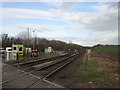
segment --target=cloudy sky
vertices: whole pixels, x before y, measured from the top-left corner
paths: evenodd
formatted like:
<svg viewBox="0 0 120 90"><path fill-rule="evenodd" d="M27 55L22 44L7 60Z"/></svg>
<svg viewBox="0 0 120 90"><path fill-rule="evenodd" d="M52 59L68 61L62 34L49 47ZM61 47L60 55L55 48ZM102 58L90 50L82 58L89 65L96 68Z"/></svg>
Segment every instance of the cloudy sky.
<svg viewBox="0 0 120 90"><path fill-rule="evenodd" d="M46 38L52 40L50 39L61 40L67 42L71 41L73 43L86 46L92 46L98 44L118 44L118 3L116 2L3 2L1 6L0 7L2 10L2 15L0 15L0 18L2 18L2 24L0 28L2 28L2 33L7 33L11 36L15 36L19 33L25 31L27 31L28 26L29 27L31 35L33 30L35 30L35 35L38 37Z"/></svg>

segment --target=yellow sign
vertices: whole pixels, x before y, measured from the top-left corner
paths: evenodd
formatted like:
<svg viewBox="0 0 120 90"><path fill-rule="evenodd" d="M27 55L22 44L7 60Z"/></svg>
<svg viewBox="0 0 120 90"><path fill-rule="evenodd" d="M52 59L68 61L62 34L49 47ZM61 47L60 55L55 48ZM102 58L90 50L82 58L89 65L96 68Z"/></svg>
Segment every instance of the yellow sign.
<svg viewBox="0 0 120 90"><path fill-rule="evenodd" d="M18 46L18 55L23 55L23 45L19 45L21 46Z"/></svg>
<svg viewBox="0 0 120 90"><path fill-rule="evenodd" d="M23 45L12 45L13 51L13 52L17 52L19 56L20 55L23 55L24 48Z"/></svg>

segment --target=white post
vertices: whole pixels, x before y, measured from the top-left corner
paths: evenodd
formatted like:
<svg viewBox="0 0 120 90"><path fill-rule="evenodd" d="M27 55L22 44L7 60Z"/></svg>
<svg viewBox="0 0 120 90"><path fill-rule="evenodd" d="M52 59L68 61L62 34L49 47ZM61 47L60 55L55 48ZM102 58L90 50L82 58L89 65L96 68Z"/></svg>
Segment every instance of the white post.
<svg viewBox="0 0 120 90"><path fill-rule="evenodd" d="M17 59L17 54L18 53L14 52L12 54L12 59L15 60Z"/></svg>
<svg viewBox="0 0 120 90"><path fill-rule="evenodd" d="M7 61L11 60L10 59L10 54L11 53L7 52Z"/></svg>

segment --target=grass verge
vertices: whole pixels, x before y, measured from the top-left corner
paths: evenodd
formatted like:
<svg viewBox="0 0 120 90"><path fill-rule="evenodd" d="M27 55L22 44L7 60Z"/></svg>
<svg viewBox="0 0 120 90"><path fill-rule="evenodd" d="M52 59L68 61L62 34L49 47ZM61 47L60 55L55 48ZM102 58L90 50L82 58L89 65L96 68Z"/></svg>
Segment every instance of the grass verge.
<svg viewBox="0 0 120 90"><path fill-rule="evenodd" d="M80 83L79 85L77 81L77 84L74 86L79 87L80 87L81 82L83 84L81 85L85 87L86 85L90 87L91 89L91 87L96 88L102 88L100 87L107 88L117 88L118 86L118 63L114 61L115 62L111 61L107 61L101 58L97 57L91 57L89 56L88 62L86 66L85 64L81 65L79 69L77 69L76 73L73 74L69 76L70 79L79 80L79 84Z"/></svg>

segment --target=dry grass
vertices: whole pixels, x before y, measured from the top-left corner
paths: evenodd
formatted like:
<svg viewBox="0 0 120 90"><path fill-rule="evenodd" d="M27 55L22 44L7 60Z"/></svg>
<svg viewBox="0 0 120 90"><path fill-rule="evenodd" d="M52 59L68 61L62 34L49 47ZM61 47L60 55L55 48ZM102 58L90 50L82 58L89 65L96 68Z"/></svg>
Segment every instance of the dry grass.
<svg viewBox="0 0 120 90"><path fill-rule="evenodd" d="M72 87L73 87L76 88L74 87L80 88L82 87L87 88L85 87L90 88L118 88L118 62L116 61L109 60L104 58L96 57L91 56L93 55L89 55L88 63L86 67L85 64L81 65L79 69L74 74L69 76L69 78L74 80L74 81L71 86Z"/></svg>

